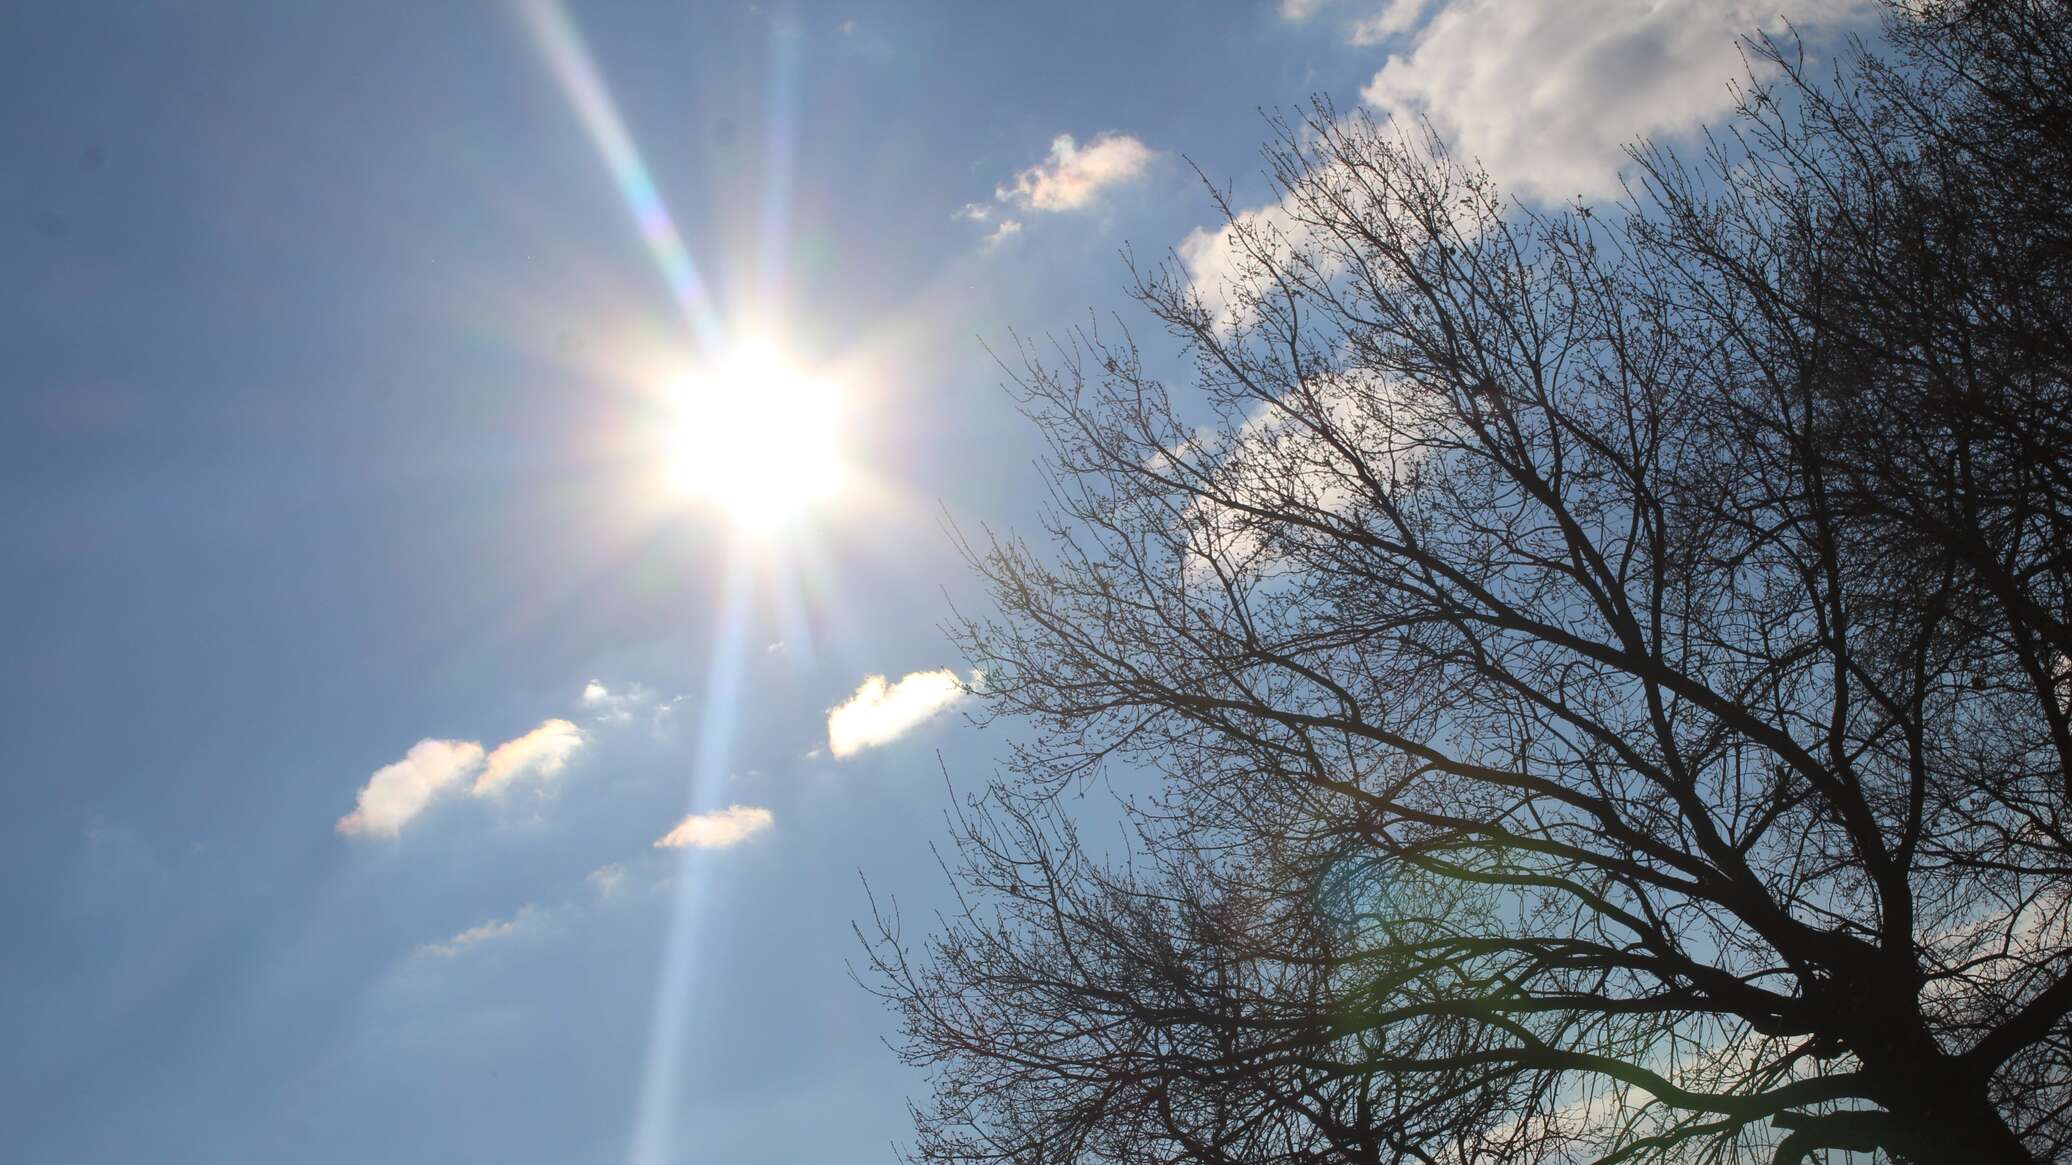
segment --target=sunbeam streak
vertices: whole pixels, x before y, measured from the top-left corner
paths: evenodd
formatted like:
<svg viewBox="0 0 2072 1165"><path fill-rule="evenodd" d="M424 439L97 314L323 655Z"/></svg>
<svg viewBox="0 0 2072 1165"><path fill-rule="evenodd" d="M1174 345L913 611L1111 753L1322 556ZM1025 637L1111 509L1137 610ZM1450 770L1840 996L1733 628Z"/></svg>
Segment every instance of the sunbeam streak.
<svg viewBox="0 0 2072 1165"><path fill-rule="evenodd" d="M639 150L629 134L583 40L558 0L520 0L519 9L528 31L558 85L575 110L615 182L645 242L701 345L708 351L719 349L722 328L709 292L664 203Z"/></svg>
<svg viewBox="0 0 2072 1165"><path fill-rule="evenodd" d="M697 964L711 856L707 850L685 846L679 852L668 938L657 984L642 1083L635 1118L631 1165L659 1165L669 1158L688 1025L693 974ZM709 660L687 805L690 812L716 805L740 712L740 685L750 612L751 556L738 544L729 553L722 603Z"/></svg>

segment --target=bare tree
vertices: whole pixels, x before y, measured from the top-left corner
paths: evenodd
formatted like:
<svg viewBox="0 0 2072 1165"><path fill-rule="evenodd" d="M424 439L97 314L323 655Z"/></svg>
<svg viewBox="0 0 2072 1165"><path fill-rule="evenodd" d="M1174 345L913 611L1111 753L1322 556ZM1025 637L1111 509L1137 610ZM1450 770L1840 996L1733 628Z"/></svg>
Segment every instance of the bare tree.
<svg viewBox="0 0 2072 1165"><path fill-rule="evenodd" d="M2072 489L2072 9L2054 0L1893 6L1885 49L1816 79L1787 42L1755 45L1771 67L1699 165L1644 148L1627 204L1541 214L1513 206L1432 140L1323 106L1275 130L1276 211L1229 218L1242 276L1207 297L1173 266L1141 273L1136 296L1193 354L1193 380L1176 388L1147 375L1130 340L1080 334L1015 378L1054 455L1048 546L995 537L969 549L1002 614L956 624L992 714L1030 723L1031 740L958 818L960 910L915 946L884 916L871 948L879 988L901 1011L909 1060L937 1067L915 1152L939 1162L1806 1161L1844 1150L1909 1161L2054 1161L2072 1152L2072 735L2068 735ZM1132 834L1115 852L1085 843L1061 795L1107 773L1121 789Z"/></svg>

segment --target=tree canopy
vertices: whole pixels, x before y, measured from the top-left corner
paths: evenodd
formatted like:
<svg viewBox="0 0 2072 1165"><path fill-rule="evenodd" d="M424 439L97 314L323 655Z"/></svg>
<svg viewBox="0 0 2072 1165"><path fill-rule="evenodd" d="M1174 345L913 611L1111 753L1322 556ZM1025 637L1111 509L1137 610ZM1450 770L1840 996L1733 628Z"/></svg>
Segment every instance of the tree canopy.
<svg viewBox="0 0 2072 1165"><path fill-rule="evenodd" d="M2017 1L1889 4L1883 39L1818 72L1791 41L1757 40L1738 115L1696 160L1637 146L1628 198L1615 207L1522 208L1428 134L1322 104L1272 126L1273 209L1228 217L1239 276L1204 288L1176 264L1133 270L1135 296L1192 357L1185 384L1152 377L1129 336L1088 331L1021 357L1013 388L1051 443L1048 538L987 537L968 545L998 612L955 622L989 714L1030 726L1026 741L956 819L961 909L915 940L888 913L870 937L876 987L899 1009L908 1060L935 1067L913 1152L928 1162L1221 1162L1816 1161L1837 1150L1903 1161L2061 1160L2072 1145L2072 116L2072 5ZM1129 845L1089 845L1060 795L1112 771L1153 777L1124 798Z"/></svg>

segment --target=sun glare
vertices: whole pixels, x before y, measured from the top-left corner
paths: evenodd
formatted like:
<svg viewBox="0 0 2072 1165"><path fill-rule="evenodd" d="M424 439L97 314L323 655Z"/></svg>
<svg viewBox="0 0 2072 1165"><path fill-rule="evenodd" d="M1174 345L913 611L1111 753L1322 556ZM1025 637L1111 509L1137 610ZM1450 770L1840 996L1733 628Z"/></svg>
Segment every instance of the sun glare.
<svg viewBox="0 0 2072 1165"><path fill-rule="evenodd" d="M834 386L801 371L768 346L748 345L678 384L673 466L677 483L685 492L722 508L739 524L752 530L767 530L836 494L843 477L838 448L839 402Z"/></svg>

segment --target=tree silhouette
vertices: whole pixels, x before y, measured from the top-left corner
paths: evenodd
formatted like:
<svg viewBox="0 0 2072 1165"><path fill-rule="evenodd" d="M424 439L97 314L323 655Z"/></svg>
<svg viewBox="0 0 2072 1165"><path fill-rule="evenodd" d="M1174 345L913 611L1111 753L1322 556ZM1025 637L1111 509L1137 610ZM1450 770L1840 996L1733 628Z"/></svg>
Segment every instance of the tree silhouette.
<svg viewBox="0 0 2072 1165"><path fill-rule="evenodd" d="M1041 358L1025 349L1014 386L1050 441L1054 500L1046 547L995 537L967 547L1001 614L956 622L989 712L1033 727L996 782L957 816L959 910L915 946L887 913L870 939L878 989L900 1010L909 1061L935 1066L933 1099L916 1110L921 1160L971 1162L1814 1161L1837 1149L1908 1161L2051 1161L2072 1152L2072 723L2072 361L2072 6L2028 0L1890 6L1884 45L1816 78L1787 41L1753 45L1768 66L1699 164L1643 147L1626 204L1541 213L1514 206L1431 139L1321 105L1274 130L1275 213L1229 216L1241 274L1207 299L1172 266L1137 273L1134 294L1194 357L1185 387L1149 377L1132 342L1083 332ZM1106 773L1123 793L1128 843L1091 845L1062 795Z"/></svg>

